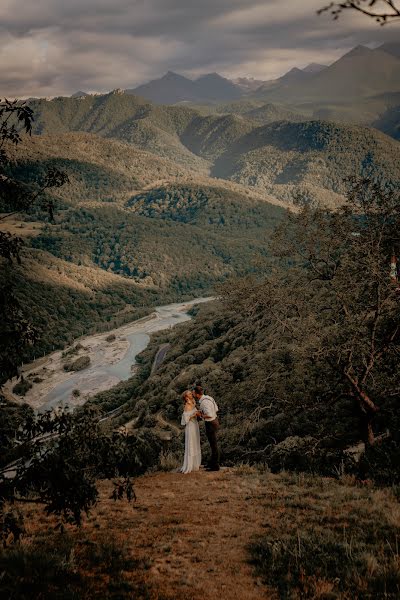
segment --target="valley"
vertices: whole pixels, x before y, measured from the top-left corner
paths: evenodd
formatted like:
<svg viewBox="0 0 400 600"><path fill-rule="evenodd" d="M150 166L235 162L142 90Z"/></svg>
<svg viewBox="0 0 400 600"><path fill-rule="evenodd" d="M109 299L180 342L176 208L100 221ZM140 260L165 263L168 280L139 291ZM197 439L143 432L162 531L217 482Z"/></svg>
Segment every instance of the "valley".
<svg viewBox="0 0 400 600"><path fill-rule="evenodd" d="M288 207L293 211L298 197L333 208L343 205L348 176L381 176L396 184L400 179L400 142L372 128L349 123L315 120L297 110L247 97L208 106L207 111L180 104L164 106L117 89L109 94L30 100L35 115L32 137L24 137L18 148L8 147L11 160L6 173L34 189L49 168L61 169L69 176L68 184L46 195L55 207L54 221L49 221L43 206L37 206L12 225L14 231L22 231L26 246L23 263L8 273L14 283L16 296L23 307L35 306L33 321L40 333L37 348L25 350L24 361L32 360L35 354L49 353L55 344L61 349L81 335L94 333L148 314L154 306L213 293L214 287L230 277L262 272L268 260L270 237ZM8 211L6 198L1 210ZM315 72L316 78L328 70Z"/></svg>

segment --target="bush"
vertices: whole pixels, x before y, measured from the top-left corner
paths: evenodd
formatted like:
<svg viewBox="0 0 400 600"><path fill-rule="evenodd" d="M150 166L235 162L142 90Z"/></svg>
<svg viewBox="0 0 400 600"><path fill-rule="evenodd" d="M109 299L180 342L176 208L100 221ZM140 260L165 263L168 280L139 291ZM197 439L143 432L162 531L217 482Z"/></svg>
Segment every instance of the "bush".
<svg viewBox="0 0 400 600"><path fill-rule="evenodd" d="M65 371L78 371L82 370L86 368L90 365L90 357L88 356L82 356L72 362L65 363L63 367Z"/></svg>
<svg viewBox="0 0 400 600"><path fill-rule="evenodd" d="M28 381L24 379L20 381L13 387L12 391L16 394L23 396L32 388L32 384Z"/></svg>
<svg viewBox="0 0 400 600"><path fill-rule="evenodd" d="M298 471L306 470L308 459L309 461L309 456L316 444L316 440L309 436L304 437L294 436L290 436L273 447L267 460L268 464L272 471L279 471L283 469L286 469Z"/></svg>
<svg viewBox="0 0 400 600"><path fill-rule="evenodd" d="M74 389L72 393L73 397L75 397L75 398L80 396L81 394L80 390L78 389Z"/></svg>
<svg viewBox="0 0 400 600"><path fill-rule="evenodd" d="M182 450L179 454L168 450L163 450L160 454L159 462L158 466L158 470L169 472L177 469L181 466L182 462Z"/></svg>
<svg viewBox="0 0 400 600"><path fill-rule="evenodd" d="M115 334L111 334L109 335L105 338L106 342L111 342L115 341L116 337L116 335Z"/></svg>

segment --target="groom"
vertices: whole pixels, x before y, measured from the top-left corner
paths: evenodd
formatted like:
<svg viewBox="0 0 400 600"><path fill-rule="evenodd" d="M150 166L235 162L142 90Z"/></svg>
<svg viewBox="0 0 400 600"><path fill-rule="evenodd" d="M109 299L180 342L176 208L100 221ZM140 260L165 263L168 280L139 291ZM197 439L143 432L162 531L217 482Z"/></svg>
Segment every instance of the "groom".
<svg viewBox="0 0 400 600"><path fill-rule="evenodd" d="M208 471L220 471L219 460L219 451L217 439L217 434L220 425L217 417L218 407L214 399L210 396L204 394L204 391L201 385L197 384L193 391L194 398L199 401L199 406L202 418L204 419L207 438L211 449L211 457L206 469Z"/></svg>

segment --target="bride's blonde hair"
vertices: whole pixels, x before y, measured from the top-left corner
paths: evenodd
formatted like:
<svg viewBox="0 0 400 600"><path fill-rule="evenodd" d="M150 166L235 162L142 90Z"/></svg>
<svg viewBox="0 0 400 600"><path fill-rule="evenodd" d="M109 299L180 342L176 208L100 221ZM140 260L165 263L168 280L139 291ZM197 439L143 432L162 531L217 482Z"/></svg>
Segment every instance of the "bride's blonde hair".
<svg viewBox="0 0 400 600"><path fill-rule="evenodd" d="M187 400L188 395L190 394L191 397L190 400L193 401L193 396L191 390L185 390L181 396L183 401L186 402Z"/></svg>

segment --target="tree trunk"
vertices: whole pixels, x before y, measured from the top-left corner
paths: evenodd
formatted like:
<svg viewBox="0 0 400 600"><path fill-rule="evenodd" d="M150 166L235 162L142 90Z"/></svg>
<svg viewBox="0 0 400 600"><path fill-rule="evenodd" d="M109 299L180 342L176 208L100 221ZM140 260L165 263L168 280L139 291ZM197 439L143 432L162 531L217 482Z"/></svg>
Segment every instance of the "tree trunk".
<svg viewBox="0 0 400 600"><path fill-rule="evenodd" d="M343 371L346 378L351 385L351 390L353 395L356 396L361 414L362 426L362 436L365 443L371 446L375 444L375 437L372 426L373 418L375 414L379 409L364 390L360 386L357 379L352 376L348 371Z"/></svg>

